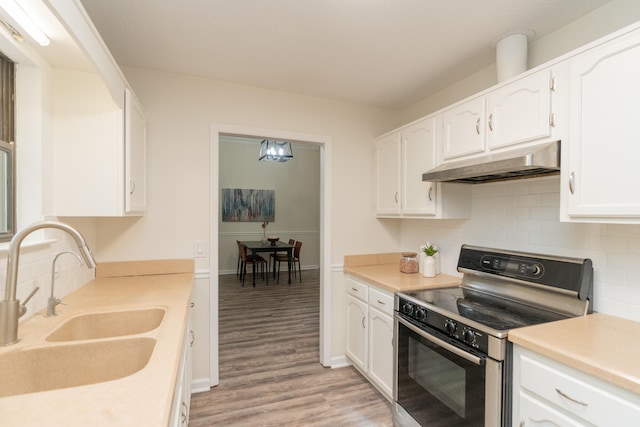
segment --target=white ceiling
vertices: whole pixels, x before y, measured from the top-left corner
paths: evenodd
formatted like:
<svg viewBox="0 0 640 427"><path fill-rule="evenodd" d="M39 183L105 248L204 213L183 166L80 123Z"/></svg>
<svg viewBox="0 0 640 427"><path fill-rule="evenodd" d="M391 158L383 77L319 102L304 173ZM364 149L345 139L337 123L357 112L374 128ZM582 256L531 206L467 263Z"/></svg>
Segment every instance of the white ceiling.
<svg viewBox="0 0 640 427"><path fill-rule="evenodd" d="M608 0L268 0L81 0L119 65L153 69L213 78L219 80L302 94L392 108L403 108L495 62L495 42L505 35L520 30L532 31L536 40L610 1Z"/></svg>

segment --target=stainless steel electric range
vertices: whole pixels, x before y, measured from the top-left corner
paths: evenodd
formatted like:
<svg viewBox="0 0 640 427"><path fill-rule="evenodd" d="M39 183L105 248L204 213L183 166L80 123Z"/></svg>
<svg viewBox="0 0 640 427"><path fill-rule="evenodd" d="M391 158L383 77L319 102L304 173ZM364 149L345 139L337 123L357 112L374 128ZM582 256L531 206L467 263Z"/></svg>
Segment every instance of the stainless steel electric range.
<svg viewBox="0 0 640 427"><path fill-rule="evenodd" d="M511 408L511 346L506 337L511 329L585 315L592 311L593 269L591 260L534 254L462 245L457 269L464 274L460 286L400 293L395 295L394 424L401 426L469 426L506 427L509 423Z"/></svg>

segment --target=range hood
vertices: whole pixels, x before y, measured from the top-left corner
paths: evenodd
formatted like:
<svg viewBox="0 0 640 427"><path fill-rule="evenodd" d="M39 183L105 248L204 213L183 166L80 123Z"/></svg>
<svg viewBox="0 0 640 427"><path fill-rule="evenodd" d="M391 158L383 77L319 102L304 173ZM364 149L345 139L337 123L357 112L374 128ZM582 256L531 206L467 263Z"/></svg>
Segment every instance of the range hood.
<svg viewBox="0 0 640 427"><path fill-rule="evenodd" d="M533 177L560 173L560 141L554 142L496 154L491 154L463 161L447 163L426 172L422 175L422 180L432 182L445 182L478 183Z"/></svg>

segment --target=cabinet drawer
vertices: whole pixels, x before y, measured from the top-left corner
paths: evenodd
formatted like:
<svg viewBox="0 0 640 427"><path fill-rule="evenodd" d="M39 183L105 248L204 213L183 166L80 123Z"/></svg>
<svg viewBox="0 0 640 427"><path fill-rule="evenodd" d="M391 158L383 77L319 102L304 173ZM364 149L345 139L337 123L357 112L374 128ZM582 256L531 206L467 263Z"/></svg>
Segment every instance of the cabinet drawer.
<svg viewBox="0 0 640 427"><path fill-rule="evenodd" d="M513 426L530 427L555 427L559 426L574 427L583 427L584 425L560 412L552 407L533 397L526 392L520 391L520 411L522 415L519 420L513 420Z"/></svg>
<svg viewBox="0 0 640 427"><path fill-rule="evenodd" d="M382 292L373 288L369 288L369 297L368 299L369 305L375 307L384 313L393 316L393 296Z"/></svg>
<svg viewBox="0 0 640 427"><path fill-rule="evenodd" d="M368 286L353 279L347 276L345 281L346 291L349 294L367 303L368 297Z"/></svg>
<svg viewBox="0 0 640 427"><path fill-rule="evenodd" d="M595 379L590 380L581 376L581 372L575 372L568 367L561 370L526 355L521 355L521 387L558 406L568 413L588 422L598 425L627 426L636 425L640 416L640 406L622 397L624 390L620 389L620 396L605 390L607 384Z"/></svg>

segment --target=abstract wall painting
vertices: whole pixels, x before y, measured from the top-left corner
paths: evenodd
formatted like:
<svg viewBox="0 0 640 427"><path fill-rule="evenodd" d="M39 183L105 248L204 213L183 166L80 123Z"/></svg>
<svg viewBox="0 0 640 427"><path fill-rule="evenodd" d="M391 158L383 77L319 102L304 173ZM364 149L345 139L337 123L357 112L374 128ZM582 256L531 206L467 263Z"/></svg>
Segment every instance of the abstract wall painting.
<svg viewBox="0 0 640 427"><path fill-rule="evenodd" d="M275 218L275 190L249 189L222 189L222 222L273 222Z"/></svg>

